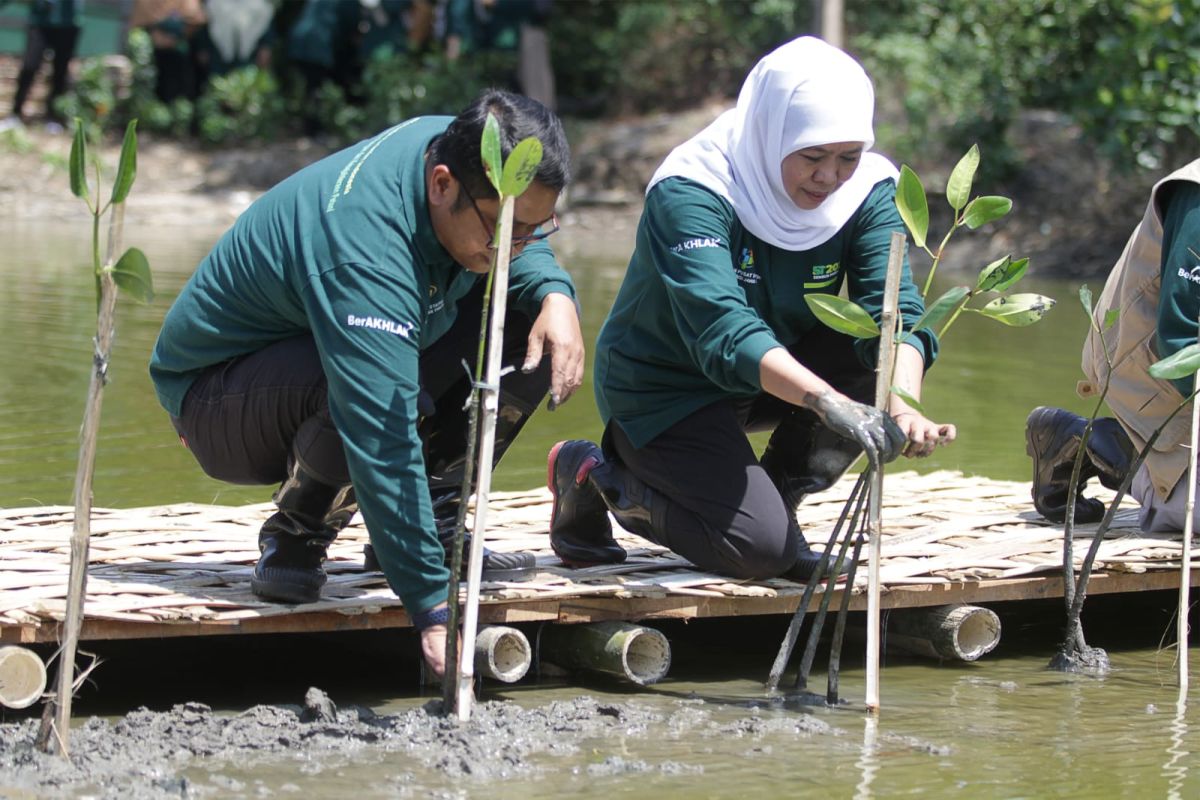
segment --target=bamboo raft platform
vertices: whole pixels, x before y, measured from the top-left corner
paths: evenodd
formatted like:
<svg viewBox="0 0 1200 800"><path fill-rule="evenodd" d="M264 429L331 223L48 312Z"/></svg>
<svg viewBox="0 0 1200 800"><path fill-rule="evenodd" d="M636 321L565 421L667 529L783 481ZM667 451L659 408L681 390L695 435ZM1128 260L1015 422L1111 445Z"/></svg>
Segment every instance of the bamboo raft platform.
<svg viewBox="0 0 1200 800"><path fill-rule="evenodd" d="M274 508L269 504L236 507L180 504L145 508L94 510L83 636L85 640L374 629L410 626L408 617L380 573L361 570L362 548L368 536L359 517L330 548L329 581L320 602L299 607L262 602L250 592L249 580L257 555L257 529ZM1034 512L1027 483L998 481L951 472L911 473L888 474L883 515L882 605L883 609L1035 599L1062 596L1062 527L1047 522ZM551 499L543 489L493 494L488 512L488 545L496 550L532 550L537 554L538 574L533 582L484 584L480 617L482 623L563 622L696 618L793 613L804 587L783 579L739 581L698 570L685 560L618 528L615 535L630 552L625 565L567 570L551 552L547 532ZM64 613L73 511L68 507L0 508L0 644L55 643ZM1136 506L1123 507L1099 552L1089 594L1116 593L1178 588L1182 535L1142 533L1136 526ZM829 491L808 499L797 514L813 547L828 537L854 482L851 475ZM861 569L852 590L851 609L866 609L866 569ZM1094 525L1078 527L1074 560L1080 564L1096 529ZM1196 584L1200 565L1193 561L1191 581Z"/></svg>

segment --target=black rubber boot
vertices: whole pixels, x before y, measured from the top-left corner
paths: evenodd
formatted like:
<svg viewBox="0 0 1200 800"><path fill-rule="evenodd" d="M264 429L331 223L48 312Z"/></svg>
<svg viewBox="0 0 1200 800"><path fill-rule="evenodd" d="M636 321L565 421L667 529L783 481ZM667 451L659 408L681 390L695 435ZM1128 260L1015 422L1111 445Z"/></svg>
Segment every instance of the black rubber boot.
<svg viewBox="0 0 1200 800"><path fill-rule="evenodd" d="M469 414L463 409L460 396L453 395L453 401L443 398L431 414L422 419L418 429L422 440L436 529L446 554L445 564L449 567L462 490L469 425ZM531 580L536 572L536 557L530 552L495 552L485 547L482 568L482 581L520 582ZM501 390L497 415L493 461L493 469L535 409L509 393ZM379 571L379 565L372 544L364 544L364 570ZM464 537L463 571L465 577L470 546L470 531Z"/></svg>
<svg viewBox="0 0 1200 800"><path fill-rule="evenodd" d="M1026 429L1027 454L1033 459L1033 480L1031 493L1035 508L1046 519L1058 523L1065 522L1067 498L1074 462L1087 420L1062 408L1037 407L1028 415ZM1083 497L1082 493L1088 480L1100 474L1091 458L1085 457L1082 463L1076 497L1074 518L1077 525L1097 522L1104 516L1105 505L1097 499ZM1120 460L1113 451L1120 447L1113 442L1111 427L1106 424L1099 451L1102 458ZM1107 480L1111 481L1120 464L1106 459ZM1091 438L1096 436L1096 425Z"/></svg>
<svg viewBox="0 0 1200 800"><path fill-rule="evenodd" d="M251 589L256 596L272 601L295 604L316 602L327 579L323 566L329 546L358 510L352 485L336 486L323 482L306 469L298 459L292 458L289 476L275 494L274 500L279 510L264 523L259 534L260 555L251 578Z"/></svg>
<svg viewBox="0 0 1200 800"><path fill-rule="evenodd" d="M813 412L802 410L789 413L775 429L759 461L779 492L794 522L795 511L806 496L826 490L839 480L862 453L861 445L830 430ZM796 562L783 577L802 582L807 581L816 569L822 553L813 550L797 527L800 549ZM847 558L838 574L846 574L851 567ZM830 555L829 569L836 557L836 548Z"/></svg>
<svg viewBox="0 0 1200 800"><path fill-rule="evenodd" d="M547 468L547 483L553 499L550 527L551 548L568 567L578 568L603 564L617 564L625 561L627 553L614 539L605 501L591 479L592 473L605 463L601 449L594 443L584 440L559 441L549 452Z"/></svg>

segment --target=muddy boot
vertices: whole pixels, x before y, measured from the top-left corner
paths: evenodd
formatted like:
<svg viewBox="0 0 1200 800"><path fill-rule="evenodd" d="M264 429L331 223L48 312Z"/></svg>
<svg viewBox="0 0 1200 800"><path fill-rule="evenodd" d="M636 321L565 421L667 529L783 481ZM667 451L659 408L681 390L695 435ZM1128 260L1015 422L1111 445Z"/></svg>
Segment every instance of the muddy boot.
<svg viewBox="0 0 1200 800"><path fill-rule="evenodd" d="M594 470L605 463L601 449L594 443L584 440L559 441L548 455L547 481L553 500L550 524L550 537L552 550L568 567L579 568L601 564L615 564L625 562L626 552L614 539L605 501L590 478Z"/></svg>
<svg viewBox="0 0 1200 800"><path fill-rule="evenodd" d="M1035 507L1041 515L1052 522L1061 523L1065 522L1067 497L1075 459L1087 420L1064 409L1045 407L1037 407L1028 416L1026 429L1027 453L1033 460L1033 481L1031 493ZM1103 517L1105 510L1104 504L1098 500L1081 496L1089 478L1099 474L1091 458L1085 458L1082 463L1076 497L1074 519L1077 524L1095 523ZM1100 445L1099 452L1105 462L1110 481L1115 470L1120 470L1119 459L1113 451L1119 447L1112 442L1111 429L1105 425L1105 441Z"/></svg>
<svg viewBox="0 0 1200 800"><path fill-rule="evenodd" d="M826 490L836 483L862 453L861 446L829 429L809 410L790 412L775 429L759 462L779 492L794 522L795 511L806 496ZM813 550L797 527L800 549L796 562L784 577L802 582L807 581L816 569L821 553ZM850 566L847 559L838 574L848 573ZM830 555L829 569L836 557L836 548Z"/></svg>
<svg viewBox="0 0 1200 800"><path fill-rule="evenodd" d="M432 413L420 421L418 431L422 440L436 530L446 552L446 566L451 564L450 552L454 537L465 469L469 416L462 406L461 397L452 393L438 402ZM530 552L495 552L485 547L482 568L482 581L521 582L531 580L536 570L536 557ZM513 394L501 390L497 415L493 461L493 469L535 409ZM380 566L370 543L364 545L364 569L377 572ZM463 567L465 577L470 544L469 531L464 540Z"/></svg>
<svg viewBox="0 0 1200 800"><path fill-rule="evenodd" d="M266 600L296 604L316 602L327 579L323 566L329 546L358 510L352 485L337 486L323 483L293 457L289 475L275 495L274 500L279 510L264 523L259 534L260 557L251 577L251 588L254 594Z"/></svg>

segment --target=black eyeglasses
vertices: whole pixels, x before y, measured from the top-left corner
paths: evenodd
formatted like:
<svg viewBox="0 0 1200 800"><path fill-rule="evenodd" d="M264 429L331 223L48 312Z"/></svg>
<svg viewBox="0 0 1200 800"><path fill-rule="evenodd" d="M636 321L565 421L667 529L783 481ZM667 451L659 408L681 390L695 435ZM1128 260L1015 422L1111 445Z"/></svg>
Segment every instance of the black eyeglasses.
<svg viewBox="0 0 1200 800"><path fill-rule="evenodd" d="M560 229L556 214L553 214L547 223L533 227L532 231L526 234L518 235L514 233L520 227L528 227L514 223L514 232L511 241L512 246L522 245L545 239ZM470 203L488 236L488 250L495 250L495 222L489 223L465 183L451 170L451 175L455 177Z"/></svg>

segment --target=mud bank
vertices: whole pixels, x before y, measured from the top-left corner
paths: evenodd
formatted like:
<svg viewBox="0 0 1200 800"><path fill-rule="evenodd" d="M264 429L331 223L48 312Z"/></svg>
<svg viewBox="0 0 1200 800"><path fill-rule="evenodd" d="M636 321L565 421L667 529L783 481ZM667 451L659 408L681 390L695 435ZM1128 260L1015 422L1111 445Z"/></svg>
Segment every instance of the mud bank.
<svg viewBox="0 0 1200 800"><path fill-rule="evenodd" d="M183 703L163 713L139 708L114 723L93 717L71 731L71 760L45 755L34 748L37 720L0 726L0 795L119 797L125 799L207 796L238 789L236 780L222 776L220 764L236 764L241 771L272 762L294 764L298 775L344 756L387 754L399 781L412 769L435 772L447 783L529 777L549 771L545 765L577 753L586 741L616 736L634 740L666 732L691 738L718 737L770 738L841 734L839 730L805 712L714 723L702 700L677 700L666 710L632 702L611 703L586 696L529 709L510 702L482 702L466 724L440 715L440 700L398 715L379 715L362 705L338 709L323 691L311 689L303 706L256 706L236 715L218 714L202 703ZM703 772L703 765L672 762L652 763L620 755L609 755L585 767L588 775ZM206 779L196 779L196 767L206 767ZM277 791L296 791L284 783Z"/></svg>

